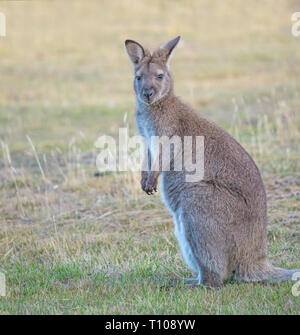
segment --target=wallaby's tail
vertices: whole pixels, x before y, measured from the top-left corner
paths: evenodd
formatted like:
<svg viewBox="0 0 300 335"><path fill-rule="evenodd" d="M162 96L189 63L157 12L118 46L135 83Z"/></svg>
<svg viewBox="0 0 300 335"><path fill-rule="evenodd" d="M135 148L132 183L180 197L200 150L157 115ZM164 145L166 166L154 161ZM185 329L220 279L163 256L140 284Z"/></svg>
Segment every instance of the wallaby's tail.
<svg viewBox="0 0 300 335"><path fill-rule="evenodd" d="M273 266L267 262L263 262L257 264L242 266L236 271L235 275L235 279L242 281L253 282L268 282L277 283L281 282L295 280L293 281L299 280L300 274L300 269L296 269L290 270L278 268ZM294 276L294 273L299 273L299 276Z"/></svg>

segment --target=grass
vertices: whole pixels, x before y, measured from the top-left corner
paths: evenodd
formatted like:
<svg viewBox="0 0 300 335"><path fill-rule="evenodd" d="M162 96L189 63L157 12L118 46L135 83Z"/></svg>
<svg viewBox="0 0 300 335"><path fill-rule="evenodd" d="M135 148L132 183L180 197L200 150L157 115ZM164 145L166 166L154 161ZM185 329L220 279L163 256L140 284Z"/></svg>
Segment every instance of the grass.
<svg viewBox="0 0 300 335"><path fill-rule="evenodd" d="M182 34L182 41L172 61L176 92L203 114L229 131L253 156L262 173L268 196L268 249L273 265L290 268L300 268L299 184L300 96L299 74L300 40L292 36L290 15L297 10L295 1L266 1L246 3L237 0L219 1L154 1L149 8L147 1L95 2L74 1L70 4L62 1L1 1L0 9L7 17L7 36L0 40L0 267L7 275L7 297L0 297L0 313L5 314L293 314L300 314L300 298L292 295L290 282L279 285L248 284L229 281L219 290L173 288L167 292L159 288L169 279L192 275L183 262L173 232L173 222L157 195L148 198L139 188L139 175L132 173L113 173L94 178L96 150L94 143L100 134L117 136L118 128L128 124L131 134L135 132L133 119L134 105L131 67L123 46L125 38L132 38L152 46Z"/></svg>

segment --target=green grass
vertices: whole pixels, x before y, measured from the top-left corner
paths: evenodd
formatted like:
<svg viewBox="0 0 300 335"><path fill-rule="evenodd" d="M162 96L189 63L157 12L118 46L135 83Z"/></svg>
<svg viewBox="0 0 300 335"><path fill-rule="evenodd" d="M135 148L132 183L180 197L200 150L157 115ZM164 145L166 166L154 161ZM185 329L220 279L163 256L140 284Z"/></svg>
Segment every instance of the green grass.
<svg viewBox="0 0 300 335"><path fill-rule="evenodd" d="M0 10L7 16L7 36L0 40L0 268L6 272L7 297L0 297L0 314L226 314L300 314L300 297L294 297L291 292L292 284L269 285L240 283L229 281L219 290L172 288L167 291L159 288L170 280L191 275L181 258L171 218L162 204L159 195L148 197L140 190L138 173L111 173L95 178L95 142L101 134L118 136L118 128L129 124L130 133L134 134L134 99L132 85L132 69L124 48L124 39L132 38L152 47L180 34L183 38L172 60L176 93L203 114L223 127L239 141L255 159L262 173L268 195L268 249L273 265L289 268L300 268L299 184L300 94L299 76L300 40L291 35L291 13L298 10L293 1L267 1L246 3L242 0L214 1L156 1L149 7L147 1L119 2L73 1L71 5L62 1L42 2L1 1Z"/></svg>

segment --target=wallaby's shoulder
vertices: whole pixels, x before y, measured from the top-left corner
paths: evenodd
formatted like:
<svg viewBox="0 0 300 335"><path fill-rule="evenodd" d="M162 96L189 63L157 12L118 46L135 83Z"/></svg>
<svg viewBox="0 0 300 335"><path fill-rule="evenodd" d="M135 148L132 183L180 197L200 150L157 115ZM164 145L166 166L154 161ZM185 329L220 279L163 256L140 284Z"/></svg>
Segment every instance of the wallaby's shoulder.
<svg viewBox="0 0 300 335"><path fill-rule="evenodd" d="M180 99L177 96L171 108L167 108L170 110L171 115L177 114L174 118L179 124L182 132L184 136L203 136L211 139L218 140L223 142L230 141L231 136L227 132L212 121L203 116L199 111L197 111L189 105ZM172 109L176 111L176 113L172 113Z"/></svg>

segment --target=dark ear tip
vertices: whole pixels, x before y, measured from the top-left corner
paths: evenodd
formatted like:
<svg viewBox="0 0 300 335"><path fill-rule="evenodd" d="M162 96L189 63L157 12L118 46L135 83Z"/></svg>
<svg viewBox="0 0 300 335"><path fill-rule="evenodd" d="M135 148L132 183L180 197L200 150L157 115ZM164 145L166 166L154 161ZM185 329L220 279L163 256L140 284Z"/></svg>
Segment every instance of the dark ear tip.
<svg viewBox="0 0 300 335"><path fill-rule="evenodd" d="M126 39L125 41L125 45L129 44L130 43L139 44L135 41L130 39Z"/></svg>

